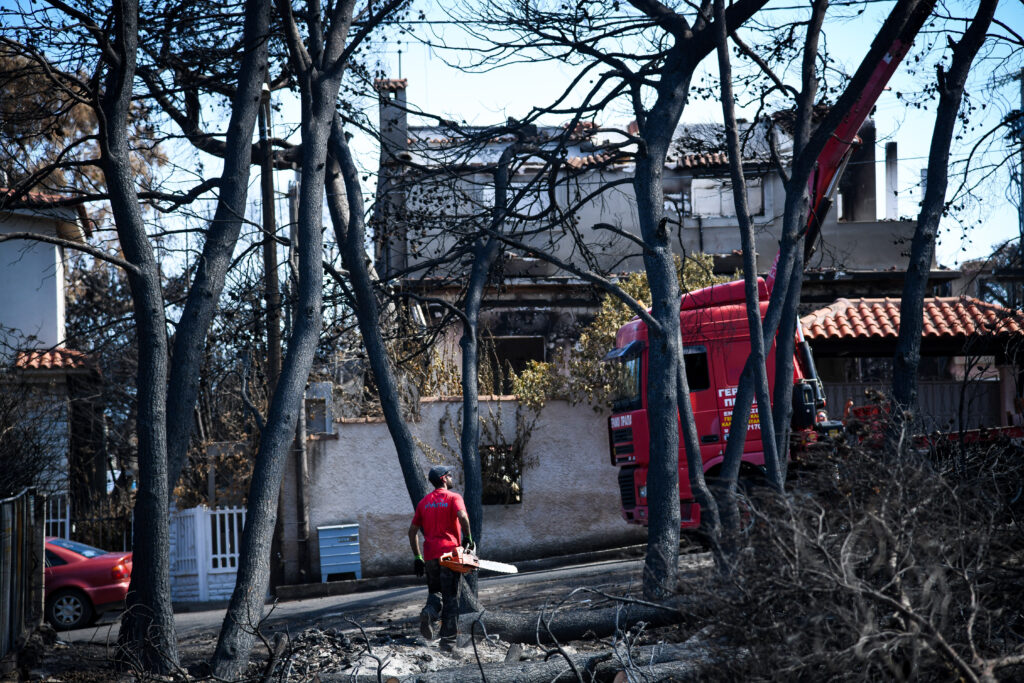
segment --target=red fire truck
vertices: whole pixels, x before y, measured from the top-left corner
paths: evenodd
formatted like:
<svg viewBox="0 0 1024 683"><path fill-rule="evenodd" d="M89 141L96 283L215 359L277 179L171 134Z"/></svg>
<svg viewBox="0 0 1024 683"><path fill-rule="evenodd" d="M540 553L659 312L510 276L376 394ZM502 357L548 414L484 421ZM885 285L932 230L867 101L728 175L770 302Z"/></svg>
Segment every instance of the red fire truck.
<svg viewBox="0 0 1024 683"><path fill-rule="evenodd" d="M736 281L688 293L682 297L680 315L685 363L705 473L713 473L723 460L740 374L750 352L750 337L745 308L744 282ZM647 477L649 462L649 436L646 397L649 366L647 325L637 317L617 330L616 346L605 359L623 364L627 380L613 404L608 430L612 464L620 468L619 477L623 516L629 524L648 524ZM865 87L819 155L816 169L809 183L812 209L807 222L806 249L811 249L831 204L838 181L857 143L856 134L935 4L927 2L910 18L874 68ZM798 443L813 442L816 424L826 421L824 393L816 373L810 349L798 329L794 368L794 405L792 429ZM681 451L678 459L682 528L696 528L700 522L700 510L690 490L685 454ZM761 414L756 403L752 407L742 460L747 469L764 466L760 429ZM758 280L758 295L763 319L775 277L778 255L767 278ZM774 362L767 363L770 391L775 387ZM774 358L774 339L767 358ZM763 419L771 419L768 409Z"/></svg>

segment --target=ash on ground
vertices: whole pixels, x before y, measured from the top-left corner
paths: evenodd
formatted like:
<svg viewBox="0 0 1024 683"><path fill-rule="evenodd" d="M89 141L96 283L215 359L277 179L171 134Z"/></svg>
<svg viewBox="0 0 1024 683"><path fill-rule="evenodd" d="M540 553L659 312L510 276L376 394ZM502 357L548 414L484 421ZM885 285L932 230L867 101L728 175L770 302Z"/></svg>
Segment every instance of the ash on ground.
<svg viewBox="0 0 1024 683"><path fill-rule="evenodd" d="M289 643L275 669L275 680L298 681L310 680L313 676L325 674L368 675L402 676L458 668L478 661L482 663L504 662L509 655L510 644L493 635L473 641L466 635L460 636L460 645L452 652L443 652L436 641L430 642L399 625L380 628L325 629L311 628L302 632ZM538 647L516 646L511 653L517 661L521 659L543 658L545 653Z"/></svg>

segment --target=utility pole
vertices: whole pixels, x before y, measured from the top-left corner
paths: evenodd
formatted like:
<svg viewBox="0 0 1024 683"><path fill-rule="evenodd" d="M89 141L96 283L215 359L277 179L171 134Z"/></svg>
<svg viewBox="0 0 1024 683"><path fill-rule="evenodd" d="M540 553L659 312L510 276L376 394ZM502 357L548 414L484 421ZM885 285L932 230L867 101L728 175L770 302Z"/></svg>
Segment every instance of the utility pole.
<svg viewBox="0 0 1024 683"><path fill-rule="evenodd" d="M268 395L272 395L279 377L281 368L281 299L278 272L278 259L276 239L276 222L272 154L272 145L270 139L270 91L268 86L264 83L259 111L259 133L263 158L261 166L262 219L264 232L263 245L263 260L265 280L267 359L267 372Z"/></svg>
<svg viewBox="0 0 1024 683"><path fill-rule="evenodd" d="M264 295L266 307L266 338L267 348L266 369L268 404L274 394L281 370L281 302L276 239L276 224L272 150L270 138L270 89L264 82L258 114L258 123L261 154L261 197L263 232L262 250L264 271ZM278 495L278 516L271 545L270 580L271 588L285 584L285 573L283 549L282 496Z"/></svg>

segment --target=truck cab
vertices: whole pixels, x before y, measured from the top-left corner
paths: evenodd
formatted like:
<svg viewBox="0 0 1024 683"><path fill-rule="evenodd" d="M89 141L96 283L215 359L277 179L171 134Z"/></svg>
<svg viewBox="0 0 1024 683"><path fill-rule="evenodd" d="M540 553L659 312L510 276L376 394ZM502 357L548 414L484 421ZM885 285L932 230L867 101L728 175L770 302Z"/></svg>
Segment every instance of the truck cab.
<svg viewBox="0 0 1024 683"><path fill-rule="evenodd" d="M704 470L711 473L722 463L733 416L733 407L741 373L750 351L750 339L743 294L743 281L737 281L713 286L683 295L680 313L684 360ZM620 371L608 424L611 464L620 468L619 481L623 517L629 523L646 525L648 518L646 487L649 462L649 443L646 393L649 364L647 325L637 317L618 329L615 348L605 359L619 364ZM814 371L809 349L798 339L794 368L794 412L793 429L800 439L813 439L814 422L824 419L824 396ZM680 437L679 474L682 526L687 529L699 526L700 512L691 492L683 443ZM756 402L752 405L742 459L748 468L761 468L764 464L759 409ZM767 309L768 289L763 279L758 281L762 319ZM770 391L775 387L774 362L769 362L767 368ZM774 358L774 342L769 352L769 359Z"/></svg>

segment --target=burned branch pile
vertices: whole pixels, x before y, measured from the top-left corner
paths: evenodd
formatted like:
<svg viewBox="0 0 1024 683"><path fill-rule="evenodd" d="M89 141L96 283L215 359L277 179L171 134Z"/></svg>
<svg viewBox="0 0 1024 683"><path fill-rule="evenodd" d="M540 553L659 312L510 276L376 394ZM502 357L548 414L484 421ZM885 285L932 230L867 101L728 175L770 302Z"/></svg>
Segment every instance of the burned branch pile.
<svg viewBox="0 0 1024 683"><path fill-rule="evenodd" d="M969 452L951 449L954 454L919 451L898 459L882 451L854 450L811 472L803 472L792 494L782 497L758 491L751 500L747 551L741 555L729 589L710 592L717 625L730 647L748 647L753 657L734 661L721 674L725 679L775 677L823 680L1019 680L1024 671L1024 536L1020 525L1024 508L1024 463L1019 446L1005 442Z"/></svg>

